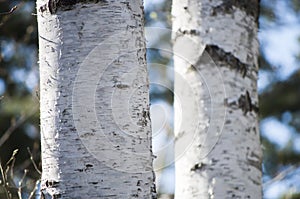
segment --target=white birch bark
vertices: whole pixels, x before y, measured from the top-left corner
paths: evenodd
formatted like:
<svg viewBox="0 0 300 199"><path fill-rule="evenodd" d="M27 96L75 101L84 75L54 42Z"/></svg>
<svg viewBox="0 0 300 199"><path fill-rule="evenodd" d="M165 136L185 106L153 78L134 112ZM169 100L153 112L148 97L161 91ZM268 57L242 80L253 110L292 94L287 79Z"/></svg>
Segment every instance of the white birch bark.
<svg viewBox="0 0 300 199"><path fill-rule="evenodd" d="M152 165L151 132L149 113L149 83L147 77L143 23L143 7L142 1L116 1L112 0L92 2L84 1L70 1L64 0L56 1L37 0L39 39L39 48L41 107L42 182L41 190L43 198L155 198L154 178ZM78 2L70 6L70 2Z"/></svg>
<svg viewBox="0 0 300 199"><path fill-rule="evenodd" d="M176 160L175 164L176 172L175 198L179 199L232 198L251 198L256 199L262 197L261 184L261 153L257 115L258 98L256 86L258 66L257 57L258 53L257 30L258 1L198 0L174 0L172 9L173 25L173 40L175 76L175 131L175 154Z"/></svg>

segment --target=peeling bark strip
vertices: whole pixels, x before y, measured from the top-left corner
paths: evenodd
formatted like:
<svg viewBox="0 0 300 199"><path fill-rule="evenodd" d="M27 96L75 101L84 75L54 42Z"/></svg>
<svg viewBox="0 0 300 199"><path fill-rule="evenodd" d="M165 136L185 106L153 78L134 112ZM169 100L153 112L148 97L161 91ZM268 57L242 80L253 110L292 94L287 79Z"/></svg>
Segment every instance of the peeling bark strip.
<svg viewBox="0 0 300 199"><path fill-rule="evenodd" d="M250 68L251 67L247 64L243 63L236 57L232 54L228 52L226 52L222 49L217 46L213 45L207 45L205 50L207 51L215 62L227 63L227 66L240 72L243 78L247 75L248 68ZM220 65L218 66L222 66L224 65Z"/></svg>

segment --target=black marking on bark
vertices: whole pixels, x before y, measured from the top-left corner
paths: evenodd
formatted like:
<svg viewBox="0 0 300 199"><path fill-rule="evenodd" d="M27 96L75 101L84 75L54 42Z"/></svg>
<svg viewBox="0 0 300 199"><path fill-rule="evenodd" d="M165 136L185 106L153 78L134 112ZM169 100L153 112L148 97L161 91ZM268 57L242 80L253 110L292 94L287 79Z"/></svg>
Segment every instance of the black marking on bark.
<svg viewBox="0 0 300 199"><path fill-rule="evenodd" d="M52 180L46 180L45 185L47 187L58 187L59 183L59 182Z"/></svg>
<svg viewBox="0 0 300 199"><path fill-rule="evenodd" d="M246 91L245 95L241 95L239 99L238 100L238 105L240 109L241 107L242 111L243 109L244 115L246 115L248 111L249 112L253 111L257 113L258 111L258 107L253 104L252 103L250 95L248 91Z"/></svg>
<svg viewBox="0 0 300 199"><path fill-rule="evenodd" d="M156 184L155 185L156 176L154 171L152 171L152 180L151 191L152 199L157 199Z"/></svg>
<svg viewBox="0 0 300 199"><path fill-rule="evenodd" d="M99 183L97 182L88 182L88 184L98 185L97 184Z"/></svg>
<svg viewBox="0 0 300 199"><path fill-rule="evenodd" d="M54 194L53 197L53 199L57 199L62 198L61 194Z"/></svg>
<svg viewBox="0 0 300 199"><path fill-rule="evenodd" d="M177 135L176 137L175 135L175 142L185 135L185 131L180 131ZM202 145L198 146L201 147L201 146Z"/></svg>
<svg viewBox="0 0 300 199"><path fill-rule="evenodd" d="M47 4L43 4L45 5L40 6L39 11L40 12L42 13L46 11L47 9Z"/></svg>
<svg viewBox="0 0 300 199"><path fill-rule="evenodd" d="M248 112L255 111L253 112L258 113L259 109L255 104L253 104L249 93L247 90L246 93L241 95L237 101L228 102L228 99L226 99L224 100L224 104L229 107L242 109L242 110L245 116Z"/></svg>
<svg viewBox="0 0 300 199"><path fill-rule="evenodd" d="M212 158L212 163L215 164L220 161L217 159Z"/></svg>
<svg viewBox="0 0 300 199"><path fill-rule="evenodd" d="M255 18L256 22L258 22L259 10L259 1L261 0L236 1L238 0L223 0L223 2L219 5L215 7L213 7L211 14L213 16L218 14L219 13L226 13L231 14L236 10L233 8L238 8L246 12L248 16L249 15L252 16Z"/></svg>
<svg viewBox="0 0 300 199"><path fill-rule="evenodd" d="M157 156L153 154L152 153L152 158L155 159L157 158Z"/></svg>
<svg viewBox="0 0 300 199"><path fill-rule="evenodd" d="M86 168L92 168L94 166L91 164L86 164Z"/></svg>
<svg viewBox="0 0 300 199"><path fill-rule="evenodd" d="M90 169L94 166L92 164L86 164L84 170L85 171L91 170Z"/></svg>
<svg viewBox="0 0 300 199"><path fill-rule="evenodd" d="M117 84L114 86L120 89L125 89L131 87L129 85L123 84Z"/></svg>
<svg viewBox="0 0 300 199"><path fill-rule="evenodd" d="M39 37L44 40L53 44L58 45L59 43L52 41L44 37L40 36ZM52 66L48 63L50 62L47 62L45 59L45 61L50 68Z"/></svg>
<svg viewBox="0 0 300 199"><path fill-rule="evenodd" d="M60 194L53 194L53 195L48 193L44 190L41 190L41 199L50 199L48 198L54 199L58 199L62 198L62 195Z"/></svg>
<svg viewBox="0 0 300 199"><path fill-rule="evenodd" d="M183 30L181 28L177 31L180 33L186 35L196 35L194 36L200 35L200 32L195 29Z"/></svg>
<svg viewBox="0 0 300 199"><path fill-rule="evenodd" d="M78 33L78 37L81 39L83 35L82 31L84 27L84 22L82 22L79 28Z"/></svg>
<svg viewBox="0 0 300 199"><path fill-rule="evenodd" d="M253 151L249 154L248 152L247 155L247 160L249 164L250 165L254 167L259 170L261 170L261 160L260 156L255 153Z"/></svg>
<svg viewBox="0 0 300 199"><path fill-rule="evenodd" d="M220 61L220 62L224 62L228 64L230 68L236 69L239 73L240 72L243 78L247 75L247 72L250 66L248 64L242 63L239 59L229 52L226 52L222 49L215 45L207 45L205 49L209 54L215 62Z"/></svg>
<svg viewBox="0 0 300 199"><path fill-rule="evenodd" d="M150 121L150 111L146 111L144 110L143 112L143 116L146 120L148 118Z"/></svg>
<svg viewBox="0 0 300 199"><path fill-rule="evenodd" d="M49 0L48 3L48 8L50 13L52 14L56 13L57 9L57 6L56 6L59 2L59 0Z"/></svg>
<svg viewBox="0 0 300 199"><path fill-rule="evenodd" d="M95 134L96 133L87 132L87 133L82 134L84 135L80 135L81 138L85 138L90 136L94 136Z"/></svg>
<svg viewBox="0 0 300 199"><path fill-rule="evenodd" d="M238 100L238 105L240 109L241 107L242 111L243 109L244 115L248 112L252 111L252 104L250 96L248 91L247 90L245 95L241 95Z"/></svg>
<svg viewBox="0 0 300 199"><path fill-rule="evenodd" d="M157 197L156 186L154 182L153 181L153 186L151 187L152 199L157 199Z"/></svg>
<svg viewBox="0 0 300 199"><path fill-rule="evenodd" d="M143 110L141 116L143 116L139 119L139 123L137 124L140 124L142 126L147 126L148 122L149 120L150 122L150 116L149 109L147 110ZM140 113L137 113L137 114L139 118Z"/></svg>
<svg viewBox="0 0 300 199"><path fill-rule="evenodd" d="M138 180L137 182L137 186L141 186L142 180Z"/></svg>
<svg viewBox="0 0 300 199"><path fill-rule="evenodd" d="M189 170L194 171L200 171L200 172L204 170L205 170L205 169L207 165L203 163L198 163L196 164Z"/></svg>

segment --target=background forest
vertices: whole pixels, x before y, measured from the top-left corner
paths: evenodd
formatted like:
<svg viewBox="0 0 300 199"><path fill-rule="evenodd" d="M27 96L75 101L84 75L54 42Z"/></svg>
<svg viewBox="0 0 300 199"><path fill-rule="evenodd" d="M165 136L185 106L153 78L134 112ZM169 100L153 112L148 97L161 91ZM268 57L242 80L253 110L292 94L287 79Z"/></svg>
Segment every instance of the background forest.
<svg viewBox="0 0 300 199"><path fill-rule="evenodd" d="M286 198L300 198L300 74L300 0L261 0L259 40L260 44L260 69L259 73L260 125L264 156L263 163L263 190L265 199ZM14 194L14 198L34 198L36 183L40 177L39 107L38 82L39 82L37 53L38 41L35 2L22 0L0 0L0 147L1 173L0 198L4 198L7 190ZM174 188L173 141L173 85L173 73L172 54L150 47L158 42L161 47L170 46L171 34L151 35L146 33L147 39L147 55L151 86L150 91L154 153L159 157L155 160L158 190L161 198L172 198ZM145 7L146 26L152 27L171 28L171 0L145 0Z"/></svg>

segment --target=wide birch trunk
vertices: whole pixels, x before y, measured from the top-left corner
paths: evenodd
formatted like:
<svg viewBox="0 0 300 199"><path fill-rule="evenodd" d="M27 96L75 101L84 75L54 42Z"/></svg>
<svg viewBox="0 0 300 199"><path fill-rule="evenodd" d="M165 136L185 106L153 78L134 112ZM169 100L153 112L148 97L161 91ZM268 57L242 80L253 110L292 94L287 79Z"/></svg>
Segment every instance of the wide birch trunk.
<svg viewBox="0 0 300 199"><path fill-rule="evenodd" d="M147 74L145 52L143 4L141 0L131 1L127 0L119 1L109 0L99 1L37 0L39 43L40 85L42 165L42 178L41 193L44 198L116 198L155 198L154 178L152 165L151 132L149 112L149 85Z"/></svg>
<svg viewBox="0 0 300 199"><path fill-rule="evenodd" d="M251 198L255 199L262 198L261 181L261 159L262 155L259 136L258 119L257 75L258 71L258 45L257 36L258 0L231 1L225 0L174 0L172 10L173 23L174 67L176 72L175 79L175 134L176 138L175 149L176 163L175 161L176 174L175 197L179 199L232 198Z"/></svg>

